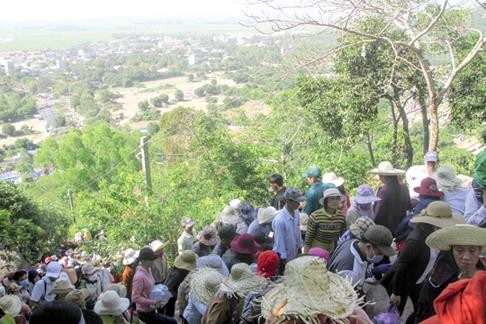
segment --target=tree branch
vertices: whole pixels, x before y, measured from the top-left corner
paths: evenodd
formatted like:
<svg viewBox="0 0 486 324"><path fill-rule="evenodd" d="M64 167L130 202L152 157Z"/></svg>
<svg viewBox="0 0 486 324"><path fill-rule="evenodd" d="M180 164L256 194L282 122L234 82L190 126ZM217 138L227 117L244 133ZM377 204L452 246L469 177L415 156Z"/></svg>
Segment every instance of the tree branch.
<svg viewBox="0 0 486 324"><path fill-rule="evenodd" d="M450 41L447 40L445 41L448 47L451 60L452 68L454 70L456 69L456 65L454 52L451 44Z"/></svg>
<svg viewBox="0 0 486 324"><path fill-rule="evenodd" d="M428 26L417 35L409 42L409 46L413 46L414 43L419 39L430 31L430 30L437 22L443 14L446 8L448 1L449 0L444 0L443 4L440 11L436 17L430 22Z"/></svg>
<svg viewBox="0 0 486 324"><path fill-rule="evenodd" d="M451 73L445 83L443 88L437 96L436 101L440 102L448 91L458 73L470 63L477 55L481 51L482 47L486 42L486 38L480 30L476 30L479 34L479 38L475 45L469 53L463 60Z"/></svg>

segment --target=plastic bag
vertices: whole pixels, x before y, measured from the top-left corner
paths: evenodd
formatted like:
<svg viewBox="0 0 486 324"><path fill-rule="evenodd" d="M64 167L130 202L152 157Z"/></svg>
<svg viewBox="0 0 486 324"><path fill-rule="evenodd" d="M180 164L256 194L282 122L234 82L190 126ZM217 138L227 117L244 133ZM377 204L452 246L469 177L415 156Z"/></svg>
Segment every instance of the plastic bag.
<svg viewBox="0 0 486 324"><path fill-rule="evenodd" d="M173 297L172 293L171 293L166 285L161 284L157 284L152 289L149 296L150 299L156 300L161 302L161 306L167 304L170 298Z"/></svg>
<svg viewBox="0 0 486 324"><path fill-rule="evenodd" d="M376 324L399 324L400 322L400 314L396 306L390 306L386 312L383 312L375 316L374 315L373 322Z"/></svg>

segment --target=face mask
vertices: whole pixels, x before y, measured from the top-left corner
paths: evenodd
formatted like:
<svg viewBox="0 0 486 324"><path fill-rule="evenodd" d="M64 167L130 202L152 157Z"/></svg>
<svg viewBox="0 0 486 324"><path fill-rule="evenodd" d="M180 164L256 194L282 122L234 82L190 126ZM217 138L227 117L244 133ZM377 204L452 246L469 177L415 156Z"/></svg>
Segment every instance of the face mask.
<svg viewBox="0 0 486 324"><path fill-rule="evenodd" d="M383 259L384 258L383 255L375 255L371 258L367 257L367 261L370 263L374 263L375 264L380 263Z"/></svg>
<svg viewBox="0 0 486 324"><path fill-rule="evenodd" d="M359 208L363 210L370 210L372 205L371 203L369 204L359 204Z"/></svg>

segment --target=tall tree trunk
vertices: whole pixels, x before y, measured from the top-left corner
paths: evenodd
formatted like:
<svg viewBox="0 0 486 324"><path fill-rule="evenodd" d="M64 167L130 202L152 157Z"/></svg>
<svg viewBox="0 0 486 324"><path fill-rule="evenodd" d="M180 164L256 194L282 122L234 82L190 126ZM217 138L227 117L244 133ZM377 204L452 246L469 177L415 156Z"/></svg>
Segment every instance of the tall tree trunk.
<svg viewBox="0 0 486 324"><path fill-rule="evenodd" d="M402 120L402 131L404 139L405 150L407 161L407 168L411 166L413 162L413 147L410 138L408 119L407 115L402 104L400 100L400 91L397 87L393 87L394 95L394 103Z"/></svg>
<svg viewBox="0 0 486 324"><path fill-rule="evenodd" d="M422 116L423 140L423 154L425 154L428 150L430 137L429 132L429 121L427 111L427 107L425 98L425 94L422 90L418 90L418 95L417 97L419 105L421 110Z"/></svg>
<svg viewBox="0 0 486 324"><path fill-rule="evenodd" d="M372 167L375 167L376 165L376 161L374 155L373 149L372 146L372 142L369 130L366 134L367 136L367 142L366 140L369 155L371 164L372 164Z"/></svg>
<svg viewBox="0 0 486 324"><path fill-rule="evenodd" d="M393 126L392 143L392 157L391 159L393 164L396 164L398 151L398 125L399 119L396 115L395 108L396 105L393 97L387 97L390 103L392 119Z"/></svg>
<svg viewBox="0 0 486 324"><path fill-rule="evenodd" d="M429 105L430 123L430 135L428 151L437 151L438 142L439 134L439 123L437 111L437 106L435 100L435 98L431 98Z"/></svg>

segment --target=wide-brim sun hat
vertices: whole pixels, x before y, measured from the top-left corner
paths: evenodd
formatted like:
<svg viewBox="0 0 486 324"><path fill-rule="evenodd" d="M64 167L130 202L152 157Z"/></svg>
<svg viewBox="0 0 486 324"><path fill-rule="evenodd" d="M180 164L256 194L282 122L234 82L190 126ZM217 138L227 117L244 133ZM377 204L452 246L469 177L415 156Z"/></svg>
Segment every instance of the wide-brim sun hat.
<svg viewBox="0 0 486 324"><path fill-rule="evenodd" d="M217 271L222 275L226 277L227 276L229 275L229 271L221 256L220 256L216 254L209 254L209 255L197 258L196 267L198 269L209 267Z"/></svg>
<svg viewBox="0 0 486 324"><path fill-rule="evenodd" d="M325 261L318 257L308 256L301 256L287 263L282 283L276 284L275 287L263 296L262 305L262 317L269 319L272 315L272 311L276 305L281 304L287 301L286 305L281 309L281 317L282 321L299 319L306 323L321 323L319 317L323 315L332 320L338 323L348 323L347 318L352 315L355 308L361 305L362 301L358 296L349 280L342 278L338 275L327 270Z"/></svg>
<svg viewBox="0 0 486 324"><path fill-rule="evenodd" d="M139 254L139 252L140 251L129 248L130 249L125 250L123 254L123 262L122 260L123 265L128 265L133 264L136 260Z"/></svg>
<svg viewBox="0 0 486 324"><path fill-rule="evenodd" d="M122 298L114 291L106 291L101 294L98 298L96 303L94 307L94 311L99 315L111 315L118 316L122 314L129 308L130 302L127 298Z"/></svg>
<svg viewBox="0 0 486 324"><path fill-rule="evenodd" d="M340 197L342 196L340 192L337 188L330 188L326 190L325 190L323 194L323 197L319 199L319 203L322 205L324 205L325 198L326 199L332 197Z"/></svg>
<svg viewBox="0 0 486 324"><path fill-rule="evenodd" d="M192 273L192 277L190 283L191 291L199 301L206 305L207 305L209 301L215 294L219 288L224 278L217 270L210 268L206 267L206 268L197 269Z"/></svg>
<svg viewBox="0 0 486 324"><path fill-rule="evenodd" d="M341 186L345 181L346 180L342 177L338 177L334 172L330 172L324 174L321 179L322 183L331 183L335 185L337 187Z"/></svg>
<svg viewBox="0 0 486 324"><path fill-rule="evenodd" d="M218 219L224 224L236 225L238 220L238 216L236 212L235 208L234 208L230 206L226 206L220 214L219 213Z"/></svg>
<svg viewBox="0 0 486 324"><path fill-rule="evenodd" d="M177 256L174 262L174 266L180 269L184 269L190 271L191 271L197 268L196 267L198 256L197 254L190 250L186 250L181 252L181 254Z"/></svg>
<svg viewBox="0 0 486 324"><path fill-rule="evenodd" d="M396 169L393 166L391 162L387 161L383 161L377 166L379 167L370 170L369 173L386 176L402 175L406 172L404 170Z"/></svg>
<svg viewBox="0 0 486 324"><path fill-rule="evenodd" d="M440 166L433 175L433 177L437 183L437 187L441 190L448 191L452 191L462 186L462 182L460 178L458 178L453 168L446 166Z"/></svg>
<svg viewBox="0 0 486 324"><path fill-rule="evenodd" d="M78 306L82 306L86 304L85 303L86 299L90 296L90 293L88 289L84 288L82 289L76 289L70 292L65 296L65 300L77 304Z"/></svg>
<svg viewBox="0 0 486 324"><path fill-rule="evenodd" d="M270 206L269 207L263 208L259 208L257 214L257 220L260 225L272 222L277 212L277 211L274 207Z"/></svg>
<svg viewBox="0 0 486 324"><path fill-rule="evenodd" d="M355 195L354 201L359 204L368 204L382 200L380 199L382 198L375 196L371 187L367 185L361 185L357 188L356 197Z"/></svg>
<svg viewBox="0 0 486 324"><path fill-rule="evenodd" d="M444 194L443 192L439 191L436 181L432 178L431 177L427 177L421 180L420 186L414 188L415 192L421 195L437 197L441 198Z"/></svg>
<svg viewBox="0 0 486 324"><path fill-rule="evenodd" d="M199 242L207 246L215 246L218 242L218 237L216 228L212 226L208 226L202 230L198 235L198 238Z"/></svg>
<svg viewBox="0 0 486 324"><path fill-rule="evenodd" d="M6 295L0 298L0 307L4 312L9 314L15 317L16 316L20 313L21 309L21 302L18 296L14 295Z"/></svg>
<svg viewBox="0 0 486 324"><path fill-rule="evenodd" d="M165 248L165 247L167 244L167 242L163 242L160 240L153 240L149 245L150 248L155 252L156 252L161 249Z"/></svg>
<svg viewBox="0 0 486 324"><path fill-rule="evenodd" d="M127 290L125 286L123 284L119 283L112 283L105 286L104 291L114 291L122 298L126 298L127 296Z"/></svg>
<svg viewBox="0 0 486 324"><path fill-rule="evenodd" d="M464 224L465 222L464 217L460 214L452 212L452 211L448 203L443 201L433 201L424 209L423 209L419 215L412 218L411 221L413 223L424 223L432 225L438 227L442 228L459 224Z"/></svg>
<svg viewBox="0 0 486 324"><path fill-rule="evenodd" d="M51 295L55 294L58 295L65 295L74 290L75 290L75 288L72 284L69 278L61 277L55 281L53 285L53 289L47 294Z"/></svg>
<svg viewBox="0 0 486 324"><path fill-rule="evenodd" d="M242 298L246 296L249 292L257 292L261 290L267 286L270 282L269 280L261 276L257 276L251 269L249 265L245 263L238 263L233 265L231 269L230 275L222 282L218 292L218 294L226 295L229 298L238 297Z"/></svg>
<svg viewBox="0 0 486 324"><path fill-rule="evenodd" d="M253 255L259 250L261 246L255 242L253 235L252 235L248 233L244 233L234 238L231 242L230 246L232 251L238 253L242 254Z"/></svg>
<svg viewBox="0 0 486 324"><path fill-rule="evenodd" d="M438 230L429 235L426 240L426 243L429 247L440 250L450 250L452 246L480 246L484 249L486 246L486 229L468 224L457 224L457 225L446 227Z"/></svg>

